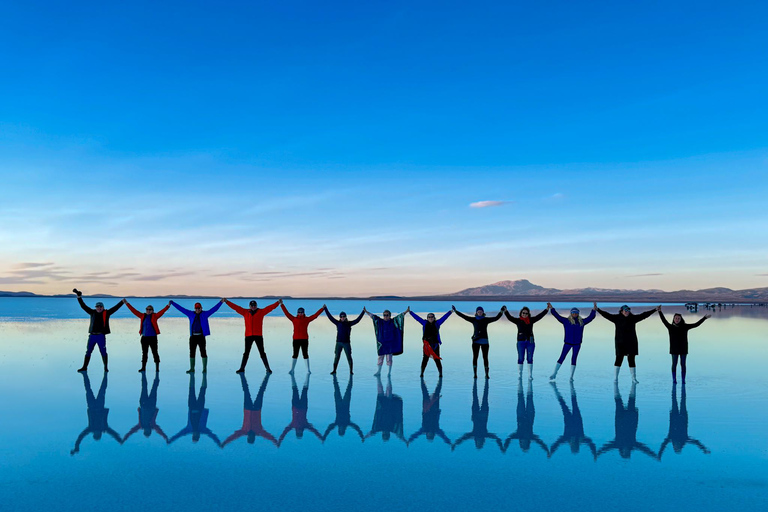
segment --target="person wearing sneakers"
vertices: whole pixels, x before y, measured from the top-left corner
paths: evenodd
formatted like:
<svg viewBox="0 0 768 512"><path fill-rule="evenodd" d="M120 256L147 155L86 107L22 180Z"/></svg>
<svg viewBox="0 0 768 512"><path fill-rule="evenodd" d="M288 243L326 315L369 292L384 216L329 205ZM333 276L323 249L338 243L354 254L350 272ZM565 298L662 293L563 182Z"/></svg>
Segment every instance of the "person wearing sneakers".
<svg viewBox="0 0 768 512"><path fill-rule="evenodd" d="M92 309L85 304L82 298L82 292L73 288L80 306L90 317L89 334L86 351L84 358L83 366L76 371L83 373L87 371L92 352L97 344L101 355L103 363L104 371L108 373L108 356L106 346L106 335L110 334L109 319L123 304L123 299L110 309L105 309L103 302L96 302L95 309Z"/></svg>
<svg viewBox="0 0 768 512"><path fill-rule="evenodd" d="M637 384L635 358L638 354L638 340L636 330L636 324L657 312L656 307L642 313L636 315L631 312L631 308L627 305L622 305L618 314L611 314L599 308L597 310L601 315L615 325L615 350L616 354L615 365L615 377L614 382L618 381L619 372L625 355L627 358L633 383Z"/></svg>
<svg viewBox="0 0 768 512"><path fill-rule="evenodd" d="M308 332L308 326L313 321L325 310L325 304L316 313L308 317L305 314L305 310L301 307L297 309L297 315L293 317L281 301L280 306L286 316L293 324L294 329L293 334L293 346L292 365L289 373L293 374L300 349L306 364L308 374L311 373L308 352L308 345L309 341Z"/></svg>
<svg viewBox="0 0 768 512"><path fill-rule="evenodd" d="M549 302L547 306L551 313L564 327L564 344L559 358L557 362L553 373L550 377L550 381L554 381L560 368L566 357L569 351L572 351L571 364L571 375L570 380L573 381L576 368L577 358L582 344L584 327L596 317L597 305L593 302L593 308L589 315L585 318L580 317L580 313L579 309L574 307L570 310L570 314L567 318L561 317Z"/></svg>
<svg viewBox="0 0 768 512"><path fill-rule="evenodd" d="M123 301L130 311L141 320L139 330L142 353L142 365L139 372L145 372L148 359L148 353L151 348L156 368L156 372L159 372L160 357L158 351L158 336L160 332L157 321L170 308L170 302L156 314L152 305L148 305L145 310L145 313L141 313L137 310L125 299Z"/></svg>
<svg viewBox="0 0 768 512"><path fill-rule="evenodd" d="M172 300L170 304L183 314L188 317L190 324L189 350L190 354L190 368L186 373L192 374L195 370L195 357L196 349L199 347L201 358L203 365L203 373L207 373L207 368L208 358L206 348L206 336L210 336L210 330L208 321L209 317L216 313L223 303L225 299L222 298L217 304L207 311L203 311L202 306L198 301L194 306L194 311L187 310Z"/></svg>
<svg viewBox="0 0 768 512"><path fill-rule="evenodd" d="M257 300L251 300L249 304L249 309L242 308L226 299L223 301L232 309L244 318L245 326L245 347L240 367L235 373L243 373L247 364L252 346L255 343L267 373L272 373L264 347L263 330L263 321L265 316L275 309L283 302L279 300L265 308L257 308Z"/></svg>

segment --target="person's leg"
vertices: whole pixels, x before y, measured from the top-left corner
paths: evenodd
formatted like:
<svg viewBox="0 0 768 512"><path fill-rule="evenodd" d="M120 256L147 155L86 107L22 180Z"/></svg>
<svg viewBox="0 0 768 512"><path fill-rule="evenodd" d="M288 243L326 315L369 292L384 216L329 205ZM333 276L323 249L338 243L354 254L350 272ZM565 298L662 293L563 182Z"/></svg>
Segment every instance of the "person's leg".
<svg viewBox="0 0 768 512"><path fill-rule="evenodd" d="M377 370L374 376L380 376L382 367L384 361L384 357L383 355L379 355L377 359Z"/></svg>
<svg viewBox="0 0 768 512"><path fill-rule="evenodd" d="M629 367L632 380L635 384L639 382L637 379L636 374L636 370L635 355L630 353L627 357Z"/></svg>
<svg viewBox="0 0 768 512"><path fill-rule="evenodd" d="M244 339L244 350L241 361L241 364L238 370L236 370L236 373L243 373L247 364L252 346L255 341L255 336L246 336Z"/></svg>
<svg viewBox="0 0 768 512"><path fill-rule="evenodd" d="M556 363L554 371L550 378L551 381L555 380L558 372L568 353L571 349L572 345L564 343L563 347L561 351L561 354Z"/></svg>
<svg viewBox="0 0 768 512"><path fill-rule="evenodd" d="M208 359L206 348L206 340L205 336L200 336L200 339L198 343L200 349L201 359L203 364L203 368L202 373L205 374L207 373L207 369Z"/></svg>
<svg viewBox="0 0 768 512"><path fill-rule="evenodd" d="M90 335L89 335L87 343L86 353L85 353L83 365L80 369L76 370L79 372L86 372L88 367L92 352L95 346L96 342L94 338Z"/></svg>
<svg viewBox="0 0 768 512"><path fill-rule="evenodd" d="M576 365L578 356L581 346L582 345L574 345L572 350L571 365L571 374L570 379L571 383L574 379L574 375L576 370Z"/></svg>
<svg viewBox="0 0 768 512"><path fill-rule="evenodd" d="M441 360L439 359L435 359L434 361L439 373L439 377L442 377L442 367ZM440 346L438 345L435 350L436 355L440 356Z"/></svg>
<svg viewBox="0 0 768 512"><path fill-rule="evenodd" d="M340 358L343 344L339 342L336 342L334 353L333 369L332 370L331 375L335 375Z"/></svg>
<svg viewBox="0 0 768 512"><path fill-rule="evenodd" d="M101 335L97 340L97 345L99 349L102 359L104 367L104 371L108 373L108 356L106 346L106 339L105 335Z"/></svg>
<svg viewBox="0 0 768 512"><path fill-rule="evenodd" d="M486 379L489 379L489 364L488 360L489 344L482 344L481 348L483 359Z"/></svg>
<svg viewBox="0 0 768 512"><path fill-rule="evenodd" d="M533 356L535 348L535 342L531 341L527 343L527 358L529 373L529 380L533 380L533 374L532 376L533 366Z"/></svg>
<svg viewBox="0 0 768 512"><path fill-rule="evenodd" d="M349 367L350 375L353 375L353 363L351 351L351 343L346 343L344 344L343 345L343 349L345 353L348 363Z"/></svg>
<svg viewBox="0 0 768 512"><path fill-rule="evenodd" d="M153 356L153 360L155 364L156 368L156 372L159 371L160 358L159 353L158 344L158 340L157 336L153 336L149 342L149 348L151 349Z"/></svg>
<svg viewBox="0 0 768 512"><path fill-rule="evenodd" d="M677 383L677 368L678 360L679 356L677 354L673 354L671 355L672 359L672 366L671 368L673 383Z"/></svg>
<svg viewBox="0 0 768 512"><path fill-rule="evenodd" d="M293 374L297 360L299 354L300 346L299 340L293 340L293 342L292 347L293 345L292 362L291 369L288 374Z"/></svg>
<svg viewBox="0 0 768 512"><path fill-rule="evenodd" d="M686 367L687 354L684 354L680 356L681 371L682 382L684 385L686 381L687 365Z"/></svg>
<svg viewBox="0 0 768 512"><path fill-rule="evenodd" d="M310 363L308 353L308 344L309 340L307 338L306 340L302 340L301 346L302 354L306 364L307 369L307 373L310 374L311 372L310 367Z"/></svg>
<svg viewBox="0 0 768 512"><path fill-rule="evenodd" d="M428 355L424 354L423 353L422 359L420 376L422 377L424 376L424 372L425 370L430 357Z"/></svg>
<svg viewBox="0 0 768 512"><path fill-rule="evenodd" d="M618 382L618 379L620 371L621 366L623 362L624 356L620 354L617 353L614 366L615 366L615 375L614 382Z"/></svg>
<svg viewBox="0 0 768 512"><path fill-rule="evenodd" d="M525 341L517 341L516 346L518 357L518 378L522 378L524 358L525 357L526 343Z"/></svg>
<svg viewBox="0 0 768 512"><path fill-rule="evenodd" d="M147 336L142 336L140 339L141 350L142 352L141 364L141 368L138 372L145 372L146 368L146 364L148 360L149 341Z"/></svg>
<svg viewBox="0 0 768 512"><path fill-rule="evenodd" d="M473 365L474 377L476 380L477 376L477 362L480 349L480 345L476 343L472 343L473 361Z"/></svg>
<svg viewBox="0 0 768 512"><path fill-rule="evenodd" d="M255 336L255 342L265 369L267 373L272 373L265 350L263 336Z"/></svg>
<svg viewBox="0 0 768 512"><path fill-rule="evenodd" d="M189 348L190 368L186 373L190 374L195 372L195 354L196 353L197 341L195 336L190 336L189 341Z"/></svg>
<svg viewBox="0 0 768 512"><path fill-rule="evenodd" d="M386 361L388 368L388 374L391 375L393 359L393 355L391 354L387 354L386 357Z"/></svg>

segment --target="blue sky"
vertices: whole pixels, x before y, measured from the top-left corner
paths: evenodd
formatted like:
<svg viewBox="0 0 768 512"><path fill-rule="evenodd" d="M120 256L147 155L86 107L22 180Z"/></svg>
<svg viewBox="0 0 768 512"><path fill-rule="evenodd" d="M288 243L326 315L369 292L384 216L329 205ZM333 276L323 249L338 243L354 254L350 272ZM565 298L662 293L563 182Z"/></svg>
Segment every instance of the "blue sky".
<svg viewBox="0 0 768 512"><path fill-rule="evenodd" d="M53 293L78 287L117 294L209 293L227 295L346 295L442 293L505 279L525 278L549 287L687 288L768 286L768 216L764 205L768 184L768 40L764 28L768 7L759 2L574 3L570 2L386 2L134 3L120 6L91 3L30 2L5 7L0 26L0 178L0 289Z"/></svg>

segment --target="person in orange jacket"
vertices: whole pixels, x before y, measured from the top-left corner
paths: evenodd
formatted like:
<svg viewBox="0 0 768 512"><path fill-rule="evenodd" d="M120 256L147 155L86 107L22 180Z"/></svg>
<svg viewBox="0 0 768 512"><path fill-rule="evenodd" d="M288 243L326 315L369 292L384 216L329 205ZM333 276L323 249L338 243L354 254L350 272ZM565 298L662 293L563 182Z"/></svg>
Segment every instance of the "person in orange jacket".
<svg viewBox="0 0 768 512"><path fill-rule="evenodd" d="M289 373L293 375L298 356L300 349L306 363L307 369L307 374L311 373L308 352L308 325L317 318L325 310L325 304L314 314L308 317L305 314L304 308L298 308L296 317L292 315L281 302L280 305L285 315L293 324L294 329L293 336L293 346L292 365Z"/></svg>
<svg viewBox="0 0 768 512"><path fill-rule="evenodd" d="M159 372L160 357L158 351L158 336L160 332L157 321L170 307L170 301L163 309L156 313L152 305L148 305L145 310L145 313L141 313L137 310L125 299L122 299L124 303L133 314L141 320L139 330L142 353L142 365L139 371L141 373L145 372L148 359L148 351L151 349L156 368L156 372Z"/></svg>
<svg viewBox="0 0 768 512"><path fill-rule="evenodd" d="M265 308L258 308L256 300L251 300L249 304L249 309L242 308L226 299L223 301L232 309L244 318L245 326L245 347L240 367L235 373L243 373L247 364L252 345L255 343L267 373L272 373L264 347L263 332L263 321L265 316L282 304L282 299L279 300Z"/></svg>

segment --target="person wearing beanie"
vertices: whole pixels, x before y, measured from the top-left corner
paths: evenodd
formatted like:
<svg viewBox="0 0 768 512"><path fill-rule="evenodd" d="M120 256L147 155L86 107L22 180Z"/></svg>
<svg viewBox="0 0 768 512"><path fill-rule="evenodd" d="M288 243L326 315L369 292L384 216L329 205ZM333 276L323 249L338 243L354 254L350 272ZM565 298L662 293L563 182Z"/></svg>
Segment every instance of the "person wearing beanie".
<svg viewBox="0 0 768 512"><path fill-rule="evenodd" d="M240 366L236 373L243 373L247 364L252 346L255 343L267 373L272 373L264 347L263 330L263 321L265 316L275 309L282 303L282 299L264 308L258 308L256 300L251 300L248 309L239 306L224 298L224 302L232 309L244 318L245 326L245 347Z"/></svg>
<svg viewBox="0 0 768 512"><path fill-rule="evenodd" d="M133 314L141 320L139 330L142 353L142 364L139 372L145 372L148 359L148 353L151 348L156 368L156 372L159 372L160 357L158 351L158 336L160 333L157 320L170 308L170 302L156 314L152 305L147 306L144 313L139 312L125 299L123 299L124 303Z"/></svg>
<svg viewBox="0 0 768 512"><path fill-rule="evenodd" d="M471 323L474 329L472 337L473 364L474 378L477 379L477 362L479 353L482 352L486 379L489 379L489 364L488 360L489 344L487 329L488 325L500 319L506 310L506 306L502 306L501 310L493 317L486 317L484 310L481 306L477 306L475 316L471 316L461 313L452 305L452 311L456 313L459 317Z"/></svg>
<svg viewBox="0 0 768 512"><path fill-rule="evenodd" d="M585 318L580 317L580 313L579 309L574 307L570 311L570 315L566 318L560 316L550 302L546 304L552 314L564 327L564 344L559 359L558 359L553 373L550 377L550 381L556 380L557 374L569 351L572 351L571 364L571 373L570 380L573 381L576 368L577 358L582 344L584 327L596 317L597 305L593 302L593 308L589 315Z"/></svg>
<svg viewBox="0 0 768 512"><path fill-rule="evenodd" d="M672 357L672 373L673 383L677 382L677 371L678 358L680 361L682 383L685 384L687 371L686 362L688 351L688 331L701 325L707 319L712 316L707 314L695 323L691 324L686 323L682 316L678 313L674 314L672 323L668 322L661 309L661 304L657 308L662 322L668 330L670 345L670 353Z"/></svg>
<svg viewBox="0 0 768 512"><path fill-rule="evenodd" d="M352 327L360 322L365 313L365 307L355 320L349 321L345 312L340 312L338 321L324 305L324 311L328 319L336 326L337 330L336 344L335 346L333 367L331 375L335 375L340 358L341 352L344 351L349 367L350 375L353 375L353 362L351 352L351 331Z"/></svg>
<svg viewBox="0 0 768 512"><path fill-rule="evenodd" d="M308 374L311 373L308 352L308 345L309 341L308 332L308 327L311 322L318 318L325 308L325 305L312 315L308 317L305 314L305 310L301 307L297 309L297 315L293 317L281 301L280 306L284 314L293 324L293 346L292 365L289 373L293 374L299 353L301 351L306 364Z"/></svg>
<svg viewBox="0 0 768 512"><path fill-rule="evenodd" d="M622 305L618 314L611 314L599 308L597 310L601 315L615 325L615 351L616 355L615 364L615 376L614 381L617 382L620 370L624 358L626 355L633 383L637 384L635 357L638 355L638 340L636 330L636 324L657 312L656 307L642 313L636 315L631 312L631 308L627 305Z"/></svg>
<svg viewBox="0 0 768 512"><path fill-rule="evenodd" d="M439 377L442 377L442 367L440 353L441 340L439 331L441 326L453 312L449 311L437 319L434 313L428 313L426 319L421 318L410 310L410 315L423 326L423 333L422 337L423 345L423 353L420 377L423 378L425 369L430 358L434 360L439 373Z"/></svg>
<svg viewBox="0 0 768 512"><path fill-rule="evenodd" d="M365 313L371 318L373 323L377 345L377 352L378 356L377 365L377 371L374 376L380 376L382 367L385 360L388 366L388 372L391 376L393 357L402 354L404 349L403 341L404 339L404 318L406 313L410 312L409 306L406 310L393 318L389 310L384 310L381 317L370 312L364 309Z"/></svg>
<svg viewBox="0 0 768 512"><path fill-rule="evenodd" d="M210 330L208 321L209 317L216 313L226 299L222 298L217 304L207 311L202 310L202 305L198 302L194 304L194 311L191 311L181 306L174 301L170 301L172 305L189 319L190 325L189 351L190 355L190 368L186 373L191 374L195 372L195 359L196 349L199 347L201 358L203 365L203 374L207 372L208 357L206 347L206 336L210 336Z"/></svg>
<svg viewBox="0 0 768 512"><path fill-rule="evenodd" d="M517 318L511 315L508 311L504 311L506 318L515 324L518 330L517 337L518 367L519 373L517 378L522 379L524 361L527 359L529 372L529 380L533 380L532 370L533 366L533 355L535 348L535 341L533 333L533 324L543 318L549 311L549 307L532 317L529 308L526 306L521 309Z"/></svg>
<svg viewBox="0 0 768 512"><path fill-rule="evenodd" d="M92 309L85 304L82 298L82 292L76 289L73 289L81 308L90 316L89 335L83 364L81 368L76 371L81 372L86 372L90 361L91 355L95 347L98 346L103 362L104 371L108 373L108 356L106 346L106 335L110 333L109 320L112 315L123 306L124 300L119 301L116 305L109 309L105 309L102 302L96 302L95 309Z"/></svg>

